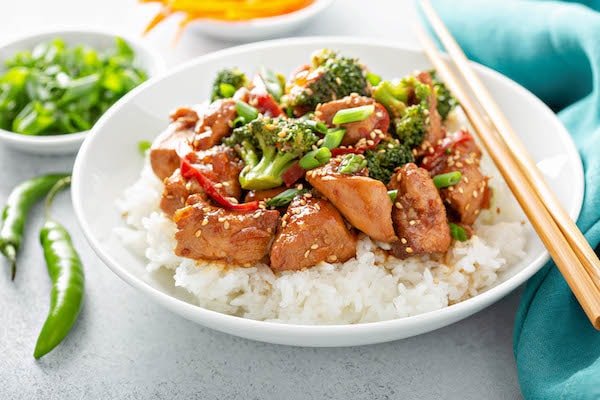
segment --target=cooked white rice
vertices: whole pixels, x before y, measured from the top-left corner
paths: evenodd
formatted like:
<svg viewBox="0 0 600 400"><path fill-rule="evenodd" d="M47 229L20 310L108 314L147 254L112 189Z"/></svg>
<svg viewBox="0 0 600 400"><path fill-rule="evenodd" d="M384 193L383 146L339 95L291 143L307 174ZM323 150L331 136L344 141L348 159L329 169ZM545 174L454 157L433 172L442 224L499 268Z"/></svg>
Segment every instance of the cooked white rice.
<svg viewBox="0 0 600 400"><path fill-rule="evenodd" d="M401 260L386 256L380 248L385 248L385 244L377 243L363 235L358 242L356 257L344 263L323 263L308 269L274 274L267 265L259 264L249 268L237 267L224 268L212 262L200 262L176 256L173 250L175 246L175 224L158 209L163 185L155 176L147 162L138 181L127 189L117 205L124 217L126 227L117 227L116 232L126 245L146 260L148 272L153 272L162 268L172 271L174 284L187 290L199 306L225 313L260 320L308 324L343 324L371 322L410 316L442 308L476 295L497 284L502 269L524 256L525 230L519 210L510 193L485 159L483 169L494 178L489 182L494 189L494 206L482 213L476 225L476 235L465 243L456 243L442 264L425 256Z"/></svg>

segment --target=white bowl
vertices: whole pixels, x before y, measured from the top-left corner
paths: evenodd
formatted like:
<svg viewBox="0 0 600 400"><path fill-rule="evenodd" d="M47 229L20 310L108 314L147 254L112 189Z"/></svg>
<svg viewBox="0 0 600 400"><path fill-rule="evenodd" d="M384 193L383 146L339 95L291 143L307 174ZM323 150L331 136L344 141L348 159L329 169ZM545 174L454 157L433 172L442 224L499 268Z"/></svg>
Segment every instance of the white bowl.
<svg viewBox="0 0 600 400"><path fill-rule="evenodd" d="M139 42L135 40L118 34L99 31L85 30L58 30L39 33L5 43L0 46L0 74L5 72L4 61L14 55L17 51L29 49L42 42L58 37L62 38L68 45L85 44L99 50L113 47L117 36L123 37L135 52L134 65L144 70L150 77L155 76L165 71L165 64L160 55ZM43 154L64 154L77 152L88 132L87 131L70 134L36 136L24 135L0 129L0 142L8 146L28 153Z"/></svg>
<svg viewBox="0 0 600 400"><path fill-rule="evenodd" d="M394 340L430 331L460 320L492 304L525 282L550 258L536 235L528 229L526 256L518 263L510 265L498 285L470 299L439 310L411 317L386 321L354 325L316 326L263 322L231 316L208 310L187 302L185 295L175 289L172 276L146 273L144 261L134 255L113 235L113 229L123 224L114 200L138 178L143 162L137 151L137 141L151 139L166 126L168 111L181 104L197 102L209 94L211 80L218 69L233 64L248 72L263 64L281 71L289 71L306 61L313 50L323 47L338 49L344 54L359 57L373 70L387 77L395 77L431 66L422 51L366 39L346 38L300 38L258 43L224 50L197 59L160 78L147 82L124 97L102 117L84 143L75 163L72 189L74 208L84 233L94 250L113 272L152 299L170 310L202 325L242 337L280 344L310 346L341 346L369 344ZM541 168L548 182L572 217L576 219L582 203L583 189L583 170L577 151L568 133L550 109L528 91L502 75L482 66L474 64L475 69L493 94Z"/></svg>
<svg viewBox="0 0 600 400"><path fill-rule="evenodd" d="M217 38L242 42L247 42L271 38L280 37L299 28L303 24L307 23L331 5L335 0L315 0L315 2L304 8L294 12L282 15L270 17L253 19L246 21L222 21L210 19L204 19L195 21L189 24L188 28L193 31L213 37Z"/></svg>

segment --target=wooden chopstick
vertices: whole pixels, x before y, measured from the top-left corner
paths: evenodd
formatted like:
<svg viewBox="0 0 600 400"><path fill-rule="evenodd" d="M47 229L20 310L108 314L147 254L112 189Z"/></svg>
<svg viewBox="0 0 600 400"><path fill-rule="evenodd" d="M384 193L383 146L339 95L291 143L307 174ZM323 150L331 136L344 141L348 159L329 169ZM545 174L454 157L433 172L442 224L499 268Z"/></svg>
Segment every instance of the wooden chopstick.
<svg viewBox="0 0 600 400"><path fill-rule="evenodd" d="M480 113L471 98L442 58L433 42L421 27L417 27L416 31L428 56L439 74L459 101L474 129L480 141L500 172L540 238L547 249L593 325L596 329L600 329L600 291L576 254L532 185L523 172L518 162L512 155L510 150L497 133L493 127L489 125Z"/></svg>
<svg viewBox="0 0 600 400"><path fill-rule="evenodd" d="M472 69L466 56L428 0L422 0L422 8L431 25L444 45L465 81L477 98L497 131L512 152L513 156L522 167L522 171L544 201L546 207L588 271L598 285L600 285L600 261L584 236L561 205L553 192L548 186L544 178L512 127L487 89Z"/></svg>

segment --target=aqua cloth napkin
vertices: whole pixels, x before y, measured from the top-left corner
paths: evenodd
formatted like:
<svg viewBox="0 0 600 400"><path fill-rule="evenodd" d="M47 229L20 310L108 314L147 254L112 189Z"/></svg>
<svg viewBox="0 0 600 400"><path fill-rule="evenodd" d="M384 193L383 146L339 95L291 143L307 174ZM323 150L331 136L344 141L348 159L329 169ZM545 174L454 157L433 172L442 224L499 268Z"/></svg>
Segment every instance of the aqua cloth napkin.
<svg viewBox="0 0 600 400"><path fill-rule="evenodd" d="M496 69L526 87L557 111L576 143L584 164L586 190L583 208L577 224L593 247L600 243L600 11L600 1L563 2L515 0L436 0L434 6L467 54L469 58ZM514 333L514 350L521 389L526 399L600 399L600 333L593 329L554 264L550 263L528 282L516 318Z"/></svg>

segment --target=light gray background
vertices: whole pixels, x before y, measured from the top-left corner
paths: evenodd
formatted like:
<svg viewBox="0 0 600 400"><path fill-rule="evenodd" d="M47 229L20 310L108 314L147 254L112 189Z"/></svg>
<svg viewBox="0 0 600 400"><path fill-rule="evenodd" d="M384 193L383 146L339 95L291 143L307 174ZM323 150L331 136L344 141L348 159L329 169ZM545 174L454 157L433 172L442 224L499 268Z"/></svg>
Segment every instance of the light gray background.
<svg viewBox="0 0 600 400"><path fill-rule="evenodd" d="M296 348L257 343L208 330L164 310L124 283L102 264L86 243L73 216L69 197L64 193L57 201L55 214L71 231L86 268L87 289L84 309L70 336L54 352L36 363L31 355L48 307L49 283L37 237L41 217L39 209L32 215L16 281L10 282L4 264L0 263L0 399L148 399L152 398L217 399L406 399L520 399L512 347L512 328L519 295L514 294L471 318L432 333L392 343L354 348L324 349ZM96 27L137 36L156 9L155 5L141 5L132 0L2 0L0 7L0 40L4 41L33 31L57 27ZM410 32L410 24L415 14L409 2L389 0L366 1L339 0L321 17L295 34L300 35L352 35L391 39L414 46L416 40ZM40 157L16 153L0 145L0 204L17 183L36 174L71 169L73 157ZM186 33L174 48L170 43L176 26L174 21L161 26L144 40L160 50L170 66L231 44Z"/></svg>

